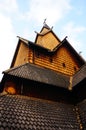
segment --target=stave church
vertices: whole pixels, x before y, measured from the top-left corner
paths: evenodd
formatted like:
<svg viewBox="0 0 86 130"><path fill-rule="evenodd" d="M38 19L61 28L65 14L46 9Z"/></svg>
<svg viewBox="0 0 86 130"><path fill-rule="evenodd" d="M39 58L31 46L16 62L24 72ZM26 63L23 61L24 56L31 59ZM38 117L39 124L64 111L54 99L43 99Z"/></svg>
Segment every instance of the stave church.
<svg viewBox="0 0 86 130"><path fill-rule="evenodd" d="M45 22L40 32L36 32L36 36L34 42L28 40L19 36L18 37L18 43L10 66L7 70L3 71L3 76L1 81L0 90L0 130L86 130L86 62L76 50L72 46L69 42L66 37L61 41L54 32L52 27L51 29Z"/></svg>

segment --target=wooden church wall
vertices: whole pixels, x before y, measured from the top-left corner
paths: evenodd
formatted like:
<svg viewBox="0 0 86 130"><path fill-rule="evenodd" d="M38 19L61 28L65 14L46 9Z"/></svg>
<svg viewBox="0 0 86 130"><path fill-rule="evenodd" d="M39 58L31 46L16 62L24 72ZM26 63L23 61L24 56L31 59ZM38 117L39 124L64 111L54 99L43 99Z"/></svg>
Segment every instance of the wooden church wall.
<svg viewBox="0 0 86 130"><path fill-rule="evenodd" d="M29 63L33 63L34 59L34 50L30 48L28 48L28 61Z"/></svg>
<svg viewBox="0 0 86 130"><path fill-rule="evenodd" d="M76 56L75 58L72 54L69 50L69 48L68 50L65 46L61 46L61 47L57 52L57 56L56 58L57 60L56 59L57 63L56 63L58 67L58 71L65 73L63 74L73 75L79 68L79 64L76 60Z"/></svg>
<svg viewBox="0 0 86 130"><path fill-rule="evenodd" d="M20 41L21 42L20 45L17 56L15 61L14 66L18 66L28 62L28 47L29 46L25 45L26 44Z"/></svg>
<svg viewBox="0 0 86 130"><path fill-rule="evenodd" d="M69 51L65 46L61 46L60 49L59 48L55 54L51 56L43 54L44 53L37 52L35 53L34 60L34 64L38 64L37 65L51 69L57 72L61 72L68 75L73 75L75 72L76 71L79 69L79 64L76 60L75 62L75 58Z"/></svg>
<svg viewBox="0 0 86 130"><path fill-rule="evenodd" d="M56 47L59 43L59 42L54 35L53 36L51 32L47 33L46 35L42 36L38 36L36 43L37 44L41 45L42 46L51 50Z"/></svg>
<svg viewBox="0 0 86 130"><path fill-rule="evenodd" d="M49 30L50 29L44 28L43 28L41 32L41 34L47 33Z"/></svg>
<svg viewBox="0 0 86 130"><path fill-rule="evenodd" d="M35 50L31 48L30 48L26 45L23 43L21 43L19 49L14 65L14 66L18 66L28 62L30 63L37 64L37 65L51 69L57 72L60 72L68 75L72 75L78 70L80 66L78 62L76 61L74 56L71 53L65 46L61 46L53 55L50 55L46 53L42 53L40 49L40 52L39 50Z"/></svg>

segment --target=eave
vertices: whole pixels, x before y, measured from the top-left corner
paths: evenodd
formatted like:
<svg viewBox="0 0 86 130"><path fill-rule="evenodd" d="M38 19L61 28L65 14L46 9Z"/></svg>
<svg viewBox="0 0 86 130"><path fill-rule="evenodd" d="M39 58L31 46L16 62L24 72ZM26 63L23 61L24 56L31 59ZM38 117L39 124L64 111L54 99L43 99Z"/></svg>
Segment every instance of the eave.
<svg viewBox="0 0 86 130"><path fill-rule="evenodd" d="M42 83L54 86L65 88L67 89L69 86L69 76L63 75L65 74L58 73L49 69L41 67L38 66L33 64L27 63L20 66L16 67L15 67L3 72L5 74L11 75L14 76L21 78L28 79L26 80L31 80Z"/></svg>

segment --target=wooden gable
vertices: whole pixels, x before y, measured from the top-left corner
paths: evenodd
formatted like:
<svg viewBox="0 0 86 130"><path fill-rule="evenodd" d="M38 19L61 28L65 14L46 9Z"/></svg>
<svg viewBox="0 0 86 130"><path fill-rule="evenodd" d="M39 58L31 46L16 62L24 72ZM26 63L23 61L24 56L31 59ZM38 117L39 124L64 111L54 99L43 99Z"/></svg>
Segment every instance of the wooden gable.
<svg viewBox="0 0 86 130"><path fill-rule="evenodd" d="M25 39L19 37L18 45L17 45L13 59L11 64L11 68L17 66L21 65L28 62L28 50L29 52L28 47L28 41Z"/></svg>
<svg viewBox="0 0 86 130"><path fill-rule="evenodd" d="M54 52L49 53L51 54L47 53L49 54L45 53L40 52L42 51L36 51L34 55L34 64L36 64L43 67L48 68L57 72L64 73L62 74L70 75L70 76L77 72L79 69L83 64L83 62L82 64L78 58L77 58L75 54L70 52L70 48L66 47L68 46L62 45Z"/></svg>
<svg viewBox="0 0 86 130"><path fill-rule="evenodd" d="M52 30L53 29L45 26L44 26L39 34L38 32L37 35L35 42L36 44L40 44L39 45L51 50L53 50L56 46L60 44L60 40L59 39L54 33Z"/></svg>
<svg viewBox="0 0 86 130"><path fill-rule="evenodd" d="M47 68L48 68L57 72L60 72L67 75L71 75L70 76L76 73L85 62L74 49L69 43L66 39L66 38L62 41L59 40L59 39L49 27L43 27L40 33L38 33L36 38L35 43L29 41L25 39L19 37L19 40L15 54L12 62L11 67L18 66L28 62L31 63Z"/></svg>
<svg viewBox="0 0 86 130"><path fill-rule="evenodd" d="M78 71L81 66L85 63L84 61L77 53L67 41L68 40L64 40L64 43L62 42L52 50L49 50L40 46L39 45L28 41L28 44L27 44L21 39L19 39L19 42L13 59L11 67L13 67L21 65L25 63L32 63L43 67L48 68L57 72L60 72L64 74L72 76L70 75L72 75Z"/></svg>

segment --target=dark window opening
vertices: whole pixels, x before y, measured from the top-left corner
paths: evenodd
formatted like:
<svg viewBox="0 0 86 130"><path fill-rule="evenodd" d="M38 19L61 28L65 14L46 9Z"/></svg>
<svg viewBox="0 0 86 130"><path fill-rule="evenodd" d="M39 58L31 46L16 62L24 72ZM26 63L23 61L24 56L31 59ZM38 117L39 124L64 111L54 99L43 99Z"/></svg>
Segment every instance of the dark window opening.
<svg viewBox="0 0 86 130"><path fill-rule="evenodd" d="M39 58L40 54L39 52L36 52L36 57Z"/></svg>
<svg viewBox="0 0 86 130"><path fill-rule="evenodd" d="M76 69L78 68L74 67L74 71L78 70Z"/></svg>
<svg viewBox="0 0 86 130"><path fill-rule="evenodd" d="M62 65L65 69L66 67L65 63L62 63Z"/></svg>
<svg viewBox="0 0 86 130"><path fill-rule="evenodd" d="M51 57L50 60L51 64L53 61L53 59Z"/></svg>
<svg viewBox="0 0 86 130"><path fill-rule="evenodd" d="M24 61L26 61L26 58L24 58Z"/></svg>

